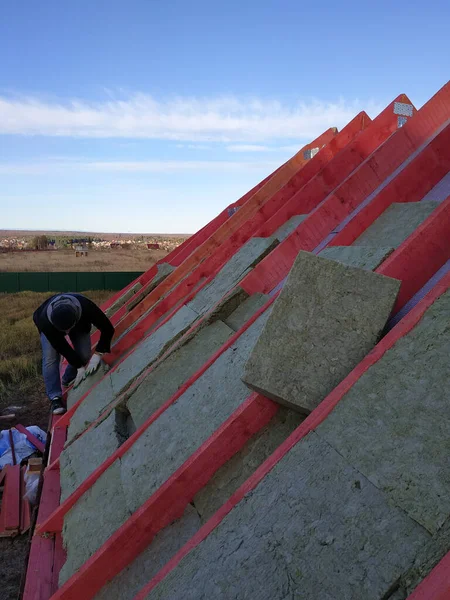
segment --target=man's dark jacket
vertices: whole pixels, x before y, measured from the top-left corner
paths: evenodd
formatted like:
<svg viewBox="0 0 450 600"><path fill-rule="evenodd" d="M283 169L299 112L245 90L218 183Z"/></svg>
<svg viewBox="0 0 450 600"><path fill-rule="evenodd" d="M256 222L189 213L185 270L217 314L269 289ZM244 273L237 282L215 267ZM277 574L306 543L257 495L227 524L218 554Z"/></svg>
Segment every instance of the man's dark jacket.
<svg viewBox="0 0 450 600"><path fill-rule="evenodd" d="M110 352L111 341L114 334L114 328L111 322L96 304L81 294L72 293L70 294L64 294L77 298L81 305L82 309L81 317L74 327L70 331L69 338L72 333L90 333L92 326L95 326L101 333L100 339L95 350L101 353L105 353ZM40 333L43 333L55 350L65 358L69 364L78 369L85 364L67 341L64 333L55 328L49 320L47 314L47 306L59 293L46 301L37 309L33 315L33 320Z"/></svg>

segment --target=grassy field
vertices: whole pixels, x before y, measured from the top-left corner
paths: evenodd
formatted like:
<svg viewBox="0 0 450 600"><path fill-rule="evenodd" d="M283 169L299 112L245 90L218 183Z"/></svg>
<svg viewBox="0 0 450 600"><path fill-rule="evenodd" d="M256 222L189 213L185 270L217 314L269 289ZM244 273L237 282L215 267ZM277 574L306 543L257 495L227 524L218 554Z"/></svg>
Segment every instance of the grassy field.
<svg viewBox="0 0 450 600"><path fill-rule="evenodd" d="M41 373L41 357L40 344L38 332L32 320L32 315L35 309L48 297L53 294L43 293L24 292L17 294L0 294L0 413L6 411L13 406L19 422L25 425L38 425L46 429L47 425L49 407L45 394ZM83 292L95 302L100 305L111 295L110 291Z"/></svg>
<svg viewBox="0 0 450 600"><path fill-rule="evenodd" d="M42 252L28 252L0 253L0 272L75 272L124 271L145 271L158 261L168 254L165 250L129 249L118 249L96 250L90 251L87 257L77 257L74 250L62 250Z"/></svg>

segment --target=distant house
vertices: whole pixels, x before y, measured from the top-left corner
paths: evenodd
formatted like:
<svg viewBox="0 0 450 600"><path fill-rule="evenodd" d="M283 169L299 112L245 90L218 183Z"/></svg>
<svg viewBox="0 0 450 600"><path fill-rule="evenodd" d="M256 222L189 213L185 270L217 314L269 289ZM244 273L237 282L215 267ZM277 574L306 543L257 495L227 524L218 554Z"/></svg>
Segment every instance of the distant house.
<svg viewBox="0 0 450 600"><path fill-rule="evenodd" d="M75 248L76 253L76 257L84 256L88 256L88 251L87 246L80 245L76 245Z"/></svg>

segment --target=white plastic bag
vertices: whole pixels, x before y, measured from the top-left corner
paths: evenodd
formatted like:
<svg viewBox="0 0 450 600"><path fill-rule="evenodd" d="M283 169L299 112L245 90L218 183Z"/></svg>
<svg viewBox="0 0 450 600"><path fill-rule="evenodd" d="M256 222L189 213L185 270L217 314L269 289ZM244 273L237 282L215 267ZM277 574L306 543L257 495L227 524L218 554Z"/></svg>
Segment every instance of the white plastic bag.
<svg viewBox="0 0 450 600"><path fill-rule="evenodd" d="M39 484L40 472L29 472L29 466L27 466L24 476L25 486L25 492L24 496L32 505L36 504L38 488Z"/></svg>
<svg viewBox="0 0 450 600"><path fill-rule="evenodd" d="M11 428L12 434L17 465L25 458L37 451L36 447L27 439L26 435L13 428ZM10 443L9 430L2 430L0 433L0 469L7 465L12 465L13 461ZM37 426L30 426L25 428L40 441L45 444L46 440L46 433Z"/></svg>

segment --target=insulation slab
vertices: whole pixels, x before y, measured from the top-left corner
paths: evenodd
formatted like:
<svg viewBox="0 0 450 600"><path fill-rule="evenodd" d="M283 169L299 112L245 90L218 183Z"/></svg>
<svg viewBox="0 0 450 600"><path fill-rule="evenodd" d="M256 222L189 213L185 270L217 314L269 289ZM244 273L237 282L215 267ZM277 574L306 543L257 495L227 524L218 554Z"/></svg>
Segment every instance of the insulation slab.
<svg viewBox="0 0 450 600"><path fill-rule="evenodd" d="M193 338L172 353L153 370L147 376L127 401L127 407L137 429L180 388L234 333L232 329L220 321L216 321L210 325L201 329Z"/></svg>
<svg viewBox="0 0 450 600"><path fill-rule="evenodd" d="M110 317L125 304L142 288L142 284L138 282L134 285L126 292L119 297L114 304L111 305L104 313L109 317Z"/></svg>
<svg viewBox="0 0 450 600"><path fill-rule="evenodd" d="M137 293L135 297L129 304L127 308L128 312L129 312L136 306L168 276L168 275L174 271L174 267L167 263L162 263L157 265L157 272L153 279L145 287L141 292Z"/></svg>
<svg viewBox="0 0 450 600"><path fill-rule="evenodd" d="M322 250L319 254L322 258L326 258L330 260L334 260L348 266L356 267L364 270L373 271L394 251L394 247L384 247L378 248L366 246L332 246Z"/></svg>
<svg viewBox="0 0 450 600"><path fill-rule="evenodd" d="M427 219L427 218L440 203L429 201L431 202L400 203L394 203L371 225L364 232L353 244L354 246L397 247L408 237L409 237L420 224Z"/></svg>
<svg viewBox="0 0 450 600"><path fill-rule="evenodd" d="M318 597L331 600L381 600L406 567L410 565L416 554L429 540L429 534L399 509L391 506L383 494L313 431L292 448L251 493L246 495L207 538L191 551L147 596L147 600L208 600L251 599L268 600L291 598L310 600Z"/></svg>
<svg viewBox="0 0 450 600"><path fill-rule="evenodd" d="M448 467L450 448L449 390L450 386L450 292L446 292L429 308L420 322L410 333L402 338L373 366L359 379L317 431L339 452L388 496L390 502L398 506L430 532L435 533L450 516L450 473Z"/></svg>
<svg viewBox="0 0 450 600"><path fill-rule="evenodd" d="M101 414L104 409L114 398L114 394L111 382L111 377L109 373L105 375L86 397L77 409L71 418L68 430L67 441L70 442L82 432Z"/></svg>
<svg viewBox="0 0 450 600"><path fill-rule="evenodd" d="M189 504L182 517L156 535L151 544L128 566L122 571L95 596L95 600L132 600L140 590L170 559L198 530L201 524L200 518L197 511Z"/></svg>
<svg viewBox="0 0 450 600"><path fill-rule="evenodd" d="M67 398L67 408L70 408L91 389L91 387L100 381L109 371L109 367L102 361L99 368L95 373L91 375L81 382L81 383L75 390L73 387L68 391Z"/></svg>
<svg viewBox="0 0 450 600"><path fill-rule="evenodd" d="M246 444L243 449L222 467L212 479L195 497L192 504L188 506L182 518L159 533L145 551L140 555L95 597L95 600L131 600L138 592L178 550L236 490L296 427L301 420L300 414L288 409L281 408L269 424Z"/></svg>
<svg viewBox="0 0 450 600"><path fill-rule="evenodd" d="M295 215L287 221L274 233L274 237L275 237L281 242L287 237L305 220L308 215Z"/></svg>
<svg viewBox="0 0 450 600"><path fill-rule="evenodd" d="M197 318L196 314L186 306L182 306L169 320L134 348L132 353L120 363L111 375L111 382L116 395L118 394L132 382L145 368L151 364L177 339L185 332L187 331Z"/></svg>
<svg viewBox="0 0 450 600"><path fill-rule="evenodd" d="M198 492L194 498L193 502L204 524L256 470L297 427L303 421L303 417L297 412L280 406L278 411L269 424L250 439L238 453L222 466L204 488Z"/></svg>
<svg viewBox="0 0 450 600"><path fill-rule="evenodd" d="M315 408L326 396L364 357L376 343L393 307L400 285L399 281L371 272L346 266L339 263L304 252L300 252L293 266L279 298L275 301L272 313L246 365L243 380L250 388L280 403L307 413Z"/></svg>
<svg viewBox="0 0 450 600"><path fill-rule="evenodd" d="M131 513L127 507L126 501L120 479L120 462L116 461L110 468L105 471L91 488L87 491L83 495L70 511L65 516L62 536L67 553L67 559L60 572L59 581L60 586L76 572L81 566L112 534L115 530L127 520Z"/></svg>
<svg viewBox="0 0 450 600"><path fill-rule="evenodd" d="M252 238L230 259L214 278L212 281L203 288L187 306L200 315L212 309L215 304L248 273L250 269L263 259L278 244L278 240L272 236L267 238Z"/></svg>
<svg viewBox="0 0 450 600"><path fill-rule="evenodd" d="M140 507L189 457L240 406L250 394L249 390L241 381L244 365L270 313L270 308L213 363L209 369L188 388L184 394L151 424L121 460L121 476L124 487L128 505L132 511Z"/></svg>
<svg viewBox="0 0 450 600"><path fill-rule="evenodd" d="M99 466L124 442L127 437L126 414L113 410L111 414L96 427L86 433L64 449L60 457L61 503Z"/></svg>
<svg viewBox="0 0 450 600"><path fill-rule="evenodd" d="M119 394L129 386L132 382L145 368L153 363L163 352L169 346L187 330L199 316L184 305L173 316L170 320L136 346L131 354L121 362L118 368L108 374L90 393L79 407L72 417L68 432L68 441L72 439L86 429Z"/></svg>
<svg viewBox="0 0 450 600"><path fill-rule="evenodd" d="M269 296L261 293L257 293L252 295L242 302L224 321L225 323L235 331L237 331L269 300Z"/></svg>

